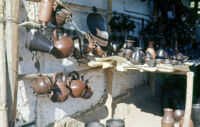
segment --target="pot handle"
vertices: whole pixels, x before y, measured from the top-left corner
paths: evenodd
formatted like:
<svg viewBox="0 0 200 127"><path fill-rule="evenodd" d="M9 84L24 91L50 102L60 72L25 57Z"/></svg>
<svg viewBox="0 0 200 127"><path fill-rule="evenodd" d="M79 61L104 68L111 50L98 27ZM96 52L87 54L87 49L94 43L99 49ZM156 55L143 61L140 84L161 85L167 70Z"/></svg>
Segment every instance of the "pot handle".
<svg viewBox="0 0 200 127"><path fill-rule="evenodd" d="M79 76L80 77L78 72L77 71L73 71L69 73L69 78L70 76L71 80L79 80Z"/></svg>
<svg viewBox="0 0 200 127"><path fill-rule="evenodd" d="M63 72L58 72L54 73L52 81L54 85L56 82L56 76L60 74L62 74L62 81L65 81L66 79L66 78Z"/></svg>
<svg viewBox="0 0 200 127"><path fill-rule="evenodd" d="M56 34L56 28L53 32L54 42L59 40L58 39L58 38Z"/></svg>

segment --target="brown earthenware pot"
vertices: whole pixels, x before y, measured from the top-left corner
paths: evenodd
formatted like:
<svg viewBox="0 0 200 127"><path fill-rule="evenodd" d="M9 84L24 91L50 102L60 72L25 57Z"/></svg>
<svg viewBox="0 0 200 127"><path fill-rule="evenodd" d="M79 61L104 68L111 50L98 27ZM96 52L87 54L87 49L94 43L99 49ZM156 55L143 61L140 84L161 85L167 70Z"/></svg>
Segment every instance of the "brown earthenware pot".
<svg viewBox="0 0 200 127"><path fill-rule="evenodd" d="M86 89L83 95L82 96L83 99L87 99L91 98L92 94L93 96L93 91L91 87L88 85L87 85Z"/></svg>
<svg viewBox="0 0 200 127"><path fill-rule="evenodd" d="M174 119L173 114L173 110L168 108L167 108L165 109L164 110L164 115L161 121L162 127L174 127L175 120Z"/></svg>
<svg viewBox="0 0 200 127"><path fill-rule="evenodd" d="M86 86L86 85L83 81L79 80L72 80L70 84L69 83L69 87L71 90L71 95L72 93L73 97L78 98L78 97L82 97L85 92L86 88L85 90Z"/></svg>
<svg viewBox="0 0 200 127"><path fill-rule="evenodd" d="M54 1L55 0L41 0L40 7L39 16L38 20L41 21L43 26L46 26L47 24L51 19L53 9Z"/></svg>
<svg viewBox="0 0 200 127"><path fill-rule="evenodd" d="M60 39L59 40L56 34L56 30L53 31L54 42L54 46L56 49L53 53L53 55L57 58L66 58L70 56L72 54L74 47L72 39L72 37L68 37L67 39L67 37L63 37Z"/></svg>
<svg viewBox="0 0 200 127"><path fill-rule="evenodd" d="M53 85L50 80L47 76L43 76L43 77L38 78L35 82L31 87L32 87L35 94L37 95L41 94L45 94L50 93L50 92L53 87Z"/></svg>
<svg viewBox="0 0 200 127"><path fill-rule="evenodd" d="M53 96L52 94L51 99L53 102L64 102L68 97L70 93L69 89L67 87L66 77L65 77L64 73L60 72L56 72L53 77L53 82L55 85L53 92ZM63 77L60 79L56 79L57 75L61 75Z"/></svg>
<svg viewBox="0 0 200 127"><path fill-rule="evenodd" d="M184 110L180 110L178 109L174 111L174 117L176 121L179 121L182 116L183 118L184 114Z"/></svg>
<svg viewBox="0 0 200 127"><path fill-rule="evenodd" d="M149 45L146 51L147 52L148 52L152 55L152 59L155 60L156 56L156 54L153 46L154 42L153 41L149 41Z"/></svg>
<svg viewBox="0 0 200 127"><path fill-rule="evenodd" d="M179 127L183 127L184 117L181 117L179 123ZM189 127L194 127L194 124L192 120L190 119Z"/></svg>

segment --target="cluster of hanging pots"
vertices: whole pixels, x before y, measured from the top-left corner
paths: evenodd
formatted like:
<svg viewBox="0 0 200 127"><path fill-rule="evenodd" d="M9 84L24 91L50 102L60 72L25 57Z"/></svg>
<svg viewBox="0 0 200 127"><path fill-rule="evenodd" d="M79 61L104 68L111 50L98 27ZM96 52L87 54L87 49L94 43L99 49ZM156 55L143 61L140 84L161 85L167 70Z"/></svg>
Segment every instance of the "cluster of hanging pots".
<svg viewBox="0 0 200 127"><path fill-rule="evenodd" d="M93 94L93 89L89 86L88 82L89 84L88 80L84 81L83 82L84 78L85 77L81 76L82 79L80 81L80 78L78 72L74 71L70 73L69 73L67 77L63 72L58 72L54 73L53 78L51 79L47 76L42 76L37 79L36 80L31 87L33 88L33 91L35 95L39 95L48 94L48 95L54 103L55 102L64 102L71 93L72 97L77 98L90 99Z"/></svg>

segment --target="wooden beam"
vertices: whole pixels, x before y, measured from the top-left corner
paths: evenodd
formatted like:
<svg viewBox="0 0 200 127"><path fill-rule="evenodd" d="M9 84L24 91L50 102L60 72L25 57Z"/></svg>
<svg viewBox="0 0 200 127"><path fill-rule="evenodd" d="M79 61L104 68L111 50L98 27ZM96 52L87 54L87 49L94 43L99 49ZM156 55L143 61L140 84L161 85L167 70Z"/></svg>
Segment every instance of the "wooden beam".
<svg viewBox="0 0 200 127"><path fill-rule="evenodd" d="M0 71L1 69L0 74L0 122L2 127L8 127L8 120L7 103L7 94L6 77L6 64L5 51L5 47L4 30L4 22L1 22L0 20L0 31L1 29L0 36ZM0 0L0 18L1 20L4 19L4 2L5 2L4 0Z"/></svg>
<svg viewBox="0 0 200 127"><path fill-rule="evenodd" d="M187 82L186 97L186 102L185 106L186 106L185 108L184 121L183 127L189 127L190 123L191 115L192 106L193 92L193 83L194 73L192 72L188 72L187 75Z"/></svg>
<svg viewBox="0 0 200 127"><path fill-rule="evenodd" d="M112 12L112 0L107 0L107 7L109 12ZM108 13L107 18L107 22L110 22L111 18L112 18L112 14L110 13ZM110 28L109 24L107 24L108 32L111 32L111 28Z"/></svg>
<svg viewBox="0 0 200 127"><path fill-rule="evenodd" d="M18 74L18 24L17 24L19 17L19 0L5 0L6 2L6 32L5 30L6 39L5 37L6 42L6 46L7 52L6 50L7 69L7 74L8 80L7 78L8 94L8 111L9 123L9 127L14 127L15 123L16 113L17 93L18 87L18 80L17 82Z"/></svg>
<svg viewBox="0 0 200 127"><path fill-rule="evenodd" d="M39 73L37 74L19 74L18 79L19 80L32 80L36 79L40 76L47 76L51 78L53 77L54 73L45 74L41 74ZM96 70L95 71L102 69L101 67L97 67L95 68L90 68L77 71L79 74L86 73ZM67 74L66 72L65 74Z"/></svg>

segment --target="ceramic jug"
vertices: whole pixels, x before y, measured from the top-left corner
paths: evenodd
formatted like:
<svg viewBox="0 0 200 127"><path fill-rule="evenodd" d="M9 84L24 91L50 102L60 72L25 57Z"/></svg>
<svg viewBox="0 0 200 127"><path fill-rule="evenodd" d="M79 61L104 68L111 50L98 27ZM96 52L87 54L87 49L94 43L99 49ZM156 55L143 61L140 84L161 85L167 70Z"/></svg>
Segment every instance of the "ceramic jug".
<svg viewBox="0 0 200 127"><path fill-rule="evenodd" d="M73 45L72 37L63 37L60 39L59 40L56 34L56 30L54 30L53 33L54 41L54 45L55 49L56 50L52 51L54 56L57 58L65 58L69 57L72 53L74 48L74 43Z"/></svg>
<svg viewBox="0 0 200 127"><path fill-rule="evenodd" d="M164 115L161 121L162 127L174 127L175 120L174 119L173 114L173 110L168 108L165 108L164 111Z"/></svg>
<svg viewBox="0 0 200 127"><path fill-rule="evenodd" d="M153 60L155 60L156 56L156 54L153 46L154 42L153 41L149 41L149 45L146 51L147 52L149 52L152 56Z"/></svg>
<svg viewBox="0 0 200 127"><path fill-rule="evenodd" d="M86 88L86 83L82 82L84 81L79 80L79 74L76 72L71 72L69 75L68 82L69 83L67 83L69 88L70 88L72 96L76 98L81 97L82 97L85 92ZM77 78L74 78L75 77Z"/></svg>
<svg viewBox="0 0 200 127"><path fill-rule="evenodd" d="M184 117L181 117L179 123L179 127L183 127ZM194 124L192 120L190 119L189 127L194 127Z"/></svg>
<svg viewBox="0 0 200 127"><path fill-rule="evenodd" d="M41 21L43 26L46 26L47 24L51 19L53 9L54 1L55 0L41 0L39 13L39 17L38 20Z"/></svg>
<svg viewBox="0 0 200 127"><path fill-rule="evenodd" d="M53 82L55 85L54 89L53 90L53 95L51 96L51 100L54 102L61 102L65 101L68 97L70 92L68 88L67 87L66 77L65 77L64 73L60 72L56 72L53 77ZM56 79L58 75L61 75L62 76L60 80L59 78L57 79Z"/></svg>
<svg viewBox="0 0 200 127"><path fill-rule="evenodd" d="M53 89L53 85L50 80L49 77L45 76L38 78L35 82L31 87L32 87L35 94L37 95L41 94L45 94L50 93L51 89Z"/></svg>
<svg viewBox="0 0 200 127"><path fill-rule="evenodd" d="M142 64L144 60L144 53L142 52L140 47L138 47L134 50L136 51L133 53L130 61L134 64Z"/></svg>

